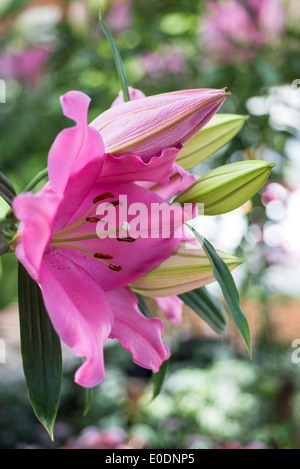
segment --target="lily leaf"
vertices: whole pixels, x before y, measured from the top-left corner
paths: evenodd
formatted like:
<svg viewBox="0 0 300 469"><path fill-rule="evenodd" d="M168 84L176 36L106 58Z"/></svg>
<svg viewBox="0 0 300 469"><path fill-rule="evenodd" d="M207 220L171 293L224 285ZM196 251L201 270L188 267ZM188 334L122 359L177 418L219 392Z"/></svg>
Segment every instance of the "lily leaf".
<svg viewBox="0 0 300 469"><path fill-rule="evenodd" d="M121 82L121 86L123 93L124 101L130 101L130 97L128 88L129 86L128 81L123 63L121 57L120 53L117 46L113 36L111 32L108 27L103 20L101 12L99 9L99 19L100 25L104 33L110 44L113 54L120 82Z"/></svg>
<svg viewBox="0 0 300 469"><path fill-rule="evenodd" d="M222 305L218 300L218 299L209 294L209 293L205 287L202 287L186 293L178 295L181 300L201 317L213 330L219 334L224 334L227 328L228 322L227 315Z"/></svg>
<svg viewBox="0 0 300 469"><path fill-rule="evenodd" d="M222 291L226 303L230 313L244 340L251 358L252 358L252 354L250 338L250 331L247 319L241 308L240 302L239 293L231 273L227 266L217 253L212 245L195 230L194 228L190 227L194 234L203 246L203 248L211 262L215 279L218 283Z"/></svg>
<svg viewBox="0 0 300 469"><path fill-rule="evenodd" d="M156 373L152 373L153 391L152 400L156 398L160 393L165 379L168 367L169 361L170 360L165 360L160 367L159 371Z"/></svg>
<svg viewBox="0 0 300 469"><path fill-rule="evenodd" d="M5 238L4 233L4 228L0 223L0 256L2 256L8 252L9 252L10 249L8 244Z"/></svg>
<svg viewBox="0 0 300 469"><path fill-rule="evenodd" d="M19 262L18 283L18 293L20 324L21 350L25 380L30 401L33 409L38 419L48 432L53 441L53 431L59 403L61 389L62 371L62 363L61 346L59 338L53 328L44 305L40 289L38 285L31 278L23 266Z"/></svg>
<svg viewBox="0 0 300 469"><path fill-rule="evenodd" d="M15 190L12 184L6 176L1 172L0 173L0 196L11 206L12 206L12 202L16 194Z"/></svg>

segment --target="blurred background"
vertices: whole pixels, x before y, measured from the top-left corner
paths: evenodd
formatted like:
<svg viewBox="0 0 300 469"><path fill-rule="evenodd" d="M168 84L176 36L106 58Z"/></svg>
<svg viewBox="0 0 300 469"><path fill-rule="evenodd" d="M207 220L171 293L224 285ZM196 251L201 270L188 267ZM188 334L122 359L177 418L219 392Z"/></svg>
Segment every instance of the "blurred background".
<svg viewBox="0 0 300 469"><path fill-rule="evenodd" d="M152 383L150 374L134 365L129 354L112 341L105 350L107 381L94 390L90 411L84 416L86 397L84 390L73 383L73 374L78 365L69 350L64 348L64 379L53 444L33 414L25 387L20 354L18 313L16 303L16 259L11 254L0 258L0 336L4 363L0 363L0 448L230 448L300 448L300 372L296 350L291 344L300 337L300 238L299 217L300 193L300 5L298 0L151 0L108 0L100 2L104 19L113 33L123 58L130 85L143 91L147 95L187 88L226 88L232 92L221 112L250 115L245 126L233 141L194 170L199 175L218 165L248 159L264 159L276 163L270 179L253 200L240 209L223 216L206 218L203 223L203 233L217 248L245 258L245 263L233 273L241 295L243 309L250 324L253 343L253 361L249 359L234 325L230 324L225 336L218 336L190 310L185 309L182 324L175 326L165 322L165 340L173 352L162 393L152 402ZM55 137L68 122L61 114L59 96L72 89L81 90L91 96L90 120L110 106L120 88L110 47L98 24L98 0L0 0L0 23L0 169L20 192L37 172L46 167L48 151ZM0 217L8 210L4 202L0 201ZM217 286L211 285L210 289L218 294Z"/></svg>

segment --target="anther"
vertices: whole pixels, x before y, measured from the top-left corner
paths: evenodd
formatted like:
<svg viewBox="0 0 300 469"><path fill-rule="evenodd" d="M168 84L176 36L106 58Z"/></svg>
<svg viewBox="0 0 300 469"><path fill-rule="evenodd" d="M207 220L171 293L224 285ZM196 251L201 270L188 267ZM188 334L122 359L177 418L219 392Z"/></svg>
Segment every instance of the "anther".
<svg viewBox="0 0 300 469"><path fill-rule="evenodd" d="M123 205L119 203L121 202L119 200L117 201L113 201L108 203L107 206L113 205L114 206Z"/></svg>
<svg viewBox="0 0 300 469"><path fill-rule="evenodd" d="M108 254L100 253L96 253L92 256L95 257L97 259L113 259L113 256L112 256Z"/></svg>
<svg viewBox="0 0 300 469"><path fill-rule="evenodd" d="M117 266L110 264L108 266L111 270L120 272L121 270L122 272L122 267L121 265Z"/></svg>
<svg viewBox="0 0 300 469"><path fill-rule="evenodd" d="M95 223L96 223L102 219L95 217L87 217L86 220L86 222Z"/></svg>
<svg viewBox="0 0 300 469"><path fill-rule="evenodd" d="M99 202L108 198L114 198L114 194L110 193L111 192L108 192L104 193L98 196L93 199L93 203L95 204Z"/></svg>
<svg viewBox="0 0 300 469"><path fill-rule="evenodd" d="M123 237L117 237L116 239L119 241L130 242L131 242L131 243L136 241L136 239L131 237L121 238Z"/></svg>

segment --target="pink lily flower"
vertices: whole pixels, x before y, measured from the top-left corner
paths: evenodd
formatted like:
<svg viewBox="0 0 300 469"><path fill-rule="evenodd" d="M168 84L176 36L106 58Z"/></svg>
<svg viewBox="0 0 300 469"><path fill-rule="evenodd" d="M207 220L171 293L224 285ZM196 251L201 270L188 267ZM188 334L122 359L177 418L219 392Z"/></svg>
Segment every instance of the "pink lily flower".
<svg viewBox="0 0 300 469"><path fill-rule="evenodd" d="M94 387L105 379L103 348L108 338L118 339L126 350L131 352L135 363L154 372L158 371L162 362L169 358L170 350L162 341L163 323L159 318L148 319L140 313L136 296L127 286L155 268L174 253L181 239L175 234L185 220L180 206L175 213L170 237L128 237L128 227L124 224L132 221L132 217L121 218L121 198L126 195L128 205L132 206L137 201L150 211L152 204L167 203L164 195L176 192L179 167L174 163L178 150L171 146L172 141L164 134L163 142L171 147L159 149L161 155L151 157L147 151L149 160L146 164L139 154L124 153L125 164L120 163L119 175L109 159L102 133L87 123L90 99L82 92L72 91L60 98L65 116L75 121L76 126L62 131L55 140L48 157L48 169L49 181L39 193L23 193L16 197L13 204L14 213L21 223L13 242L16 255L31 276L40 286L47 311L55 329L60 337L73 351L76 356L86 358L75 374L75 381L85 387ZM159 99L175 112L177 106L187 111L185 96L190 110L190 123L181 115L184 130L192 133L200 125L195 121L201 119L201 125L208 117L203 108L198 112L192 102L192 92L182 93L183 98L174 102L175 94L153 98L159 107ZM145 109L145 103L143 98L143 106L121 105L111 108L115 117L121 115L120 132L127 145L127 134L122 131L121 123L126 123L127 132L135 134L128 125L128 108L133 114L132 127L136 127L136 114ZM122 221L105 236L98 229L103 223L103 213L112 207ZM169 190L163 195L136 181L154 181L160 186L162 178L166 182L171 181ZM209 114L219 107L225 98L225 92L210 93L212 104L208 104ZM180 184L185 186L192 182L190 175L183 171ZM139 121L139 136L146 136L145 117ZM157 151L159 138L155 134L153 145ZM149 215L148 226L149 233L153 222ZM176 145L180 127L176 124ZM113 145L106 128L104 135ZM115 126L113 121L111 132L115 135ZM149 118L153 118L151 105ZM199 93L195 93L196 102Z"/></svg>

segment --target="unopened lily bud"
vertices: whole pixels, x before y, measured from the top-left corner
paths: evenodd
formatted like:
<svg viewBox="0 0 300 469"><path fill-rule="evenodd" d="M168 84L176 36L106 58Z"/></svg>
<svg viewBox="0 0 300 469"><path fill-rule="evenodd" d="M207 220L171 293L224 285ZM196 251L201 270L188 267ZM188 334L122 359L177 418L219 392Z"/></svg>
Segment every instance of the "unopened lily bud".
<svg viewBox="0 0 300 469"><path fill-rule="evenodd" d="M198 164L213 154L220 149L236 136L236 134L240 131L248 116L229 114L217 114L211 119L209 123L194 136L185 146L180 153L176 161L179 164L185 169L189 169Z"/></svg>
<svg viewBox="0 0 300 469"><path fill-rule="evenodd" d="M161 297L178 295L206 285L214 281L213 269L210 261L201 247L189 242L181 242L173 255L161 263L157 268L140 278L130 285L132 290L144 296L157 298ZM219 255L231 270L242 264L242 260L228 254L218 251Z"/></svg>
<svg viewBox="0 0 300 469"><path fill-rule="evenodd" d="M227 91L210 89L194 89L167 93L138 99L114 106L103 113L93 121L90 125L99 131L104 142L106 152L119 156L129 152L137 154L143 159L158 155L166 148L184 144L192 138L213 116L219 109L227 96Z"/></svg>
<svg viewBox="0 0 300 469"><path fill-rule="evenodd" d="M200 178L185 191L180 194L175 198L174 202L183 204L188 203L203 203L204 215L218 215L226 213L236 209L240 207L254 196L263 185L267 179L271 171L275 164L265 161L252 160L229 164L219 167L209 172Z"/></svg>

